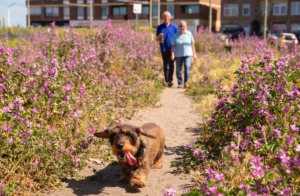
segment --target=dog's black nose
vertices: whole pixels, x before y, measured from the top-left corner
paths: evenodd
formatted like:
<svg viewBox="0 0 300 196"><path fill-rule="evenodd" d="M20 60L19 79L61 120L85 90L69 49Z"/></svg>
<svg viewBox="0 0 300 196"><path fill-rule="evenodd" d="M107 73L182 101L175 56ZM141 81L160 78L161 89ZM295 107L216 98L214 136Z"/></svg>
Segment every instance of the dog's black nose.
<svg viewBox="0 0 300 196"><path fill-rule="evenodd" d="M124 143L119 143L116 145L118 149L122 149L124 147Z"/></svg>

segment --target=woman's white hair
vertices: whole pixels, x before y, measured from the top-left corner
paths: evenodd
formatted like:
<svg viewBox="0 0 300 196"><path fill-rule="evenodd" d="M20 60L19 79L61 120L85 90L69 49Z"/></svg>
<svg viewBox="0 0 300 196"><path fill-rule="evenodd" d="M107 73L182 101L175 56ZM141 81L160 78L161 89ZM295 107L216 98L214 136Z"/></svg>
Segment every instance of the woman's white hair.
<svg viewBox="0 0 300 196"><path fill-rule="evenodd" d="M182 25L187 26L187 22L185 20L181 20L179 24L179 26Z"/></svg>

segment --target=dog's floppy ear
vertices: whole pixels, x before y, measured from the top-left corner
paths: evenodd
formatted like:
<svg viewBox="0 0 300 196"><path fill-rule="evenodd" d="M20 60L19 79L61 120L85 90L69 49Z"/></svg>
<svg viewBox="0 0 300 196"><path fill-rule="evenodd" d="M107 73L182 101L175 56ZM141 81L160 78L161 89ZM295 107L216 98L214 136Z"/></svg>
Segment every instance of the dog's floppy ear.
<svg viewBox="0 0 300 196"><path fill-rule="evenodd" d="M94 137L95 136L99 138L109 138L111 133L107 128L106 130L105 130L101 132L94 133Z"/></svg>
<svg viewBox="0 0 300 196"><path fill-rule="evenodd" d="M138 127L136 130L137 133L145 136L151 138L156 139L156 136L155 136L144 131L142 128Z"/></svg>
<svg viewBox="0 0 300 196"><path fill-rule="evenodd" d="M95 136L99 138L110 138L111 135L116 133L119 131L116 129L112 129L108 128L108 129L103 130L105 131L94 133L94 137Z"/></svg>

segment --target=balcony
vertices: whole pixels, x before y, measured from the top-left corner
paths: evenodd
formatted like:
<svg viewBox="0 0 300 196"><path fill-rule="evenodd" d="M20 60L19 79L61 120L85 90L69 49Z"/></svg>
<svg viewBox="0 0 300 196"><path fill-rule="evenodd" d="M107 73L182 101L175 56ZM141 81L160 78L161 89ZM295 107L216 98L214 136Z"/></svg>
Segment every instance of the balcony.
<svg viewBox="0 0 300 196"><path fill-rule="evenodd" d="M132 20L136 19L136 15L129 15L129 16L125 14L122 14L118 15L109 15L108 18L113 19L121 19L128 20ZM147 14L139 14L138 17L138 19L149 19L149 15Z"/></svg>

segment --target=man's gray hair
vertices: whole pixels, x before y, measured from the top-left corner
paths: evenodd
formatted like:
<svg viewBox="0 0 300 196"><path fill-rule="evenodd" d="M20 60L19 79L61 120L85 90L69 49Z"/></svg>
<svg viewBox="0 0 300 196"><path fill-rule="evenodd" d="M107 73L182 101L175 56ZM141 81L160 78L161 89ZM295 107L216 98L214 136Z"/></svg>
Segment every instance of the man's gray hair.
<svg viewBox="0 0 300 196"><path fill-rule="evenodd" d="M167 15L172 16L170 12L169 11L165 11L164 10L163 15L165 14L169 14Z"/></svg>

